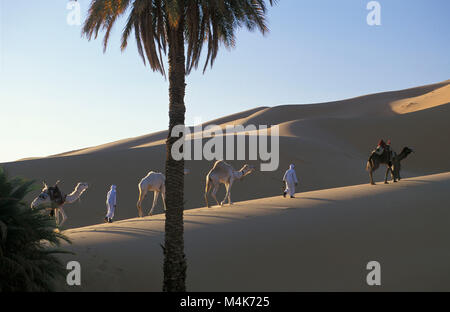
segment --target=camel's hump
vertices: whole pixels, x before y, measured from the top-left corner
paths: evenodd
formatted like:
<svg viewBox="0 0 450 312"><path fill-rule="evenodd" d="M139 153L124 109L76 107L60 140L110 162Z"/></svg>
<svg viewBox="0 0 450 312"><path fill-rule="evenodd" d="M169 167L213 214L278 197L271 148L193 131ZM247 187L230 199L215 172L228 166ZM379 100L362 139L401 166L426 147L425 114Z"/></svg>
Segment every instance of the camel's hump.
<svg viewBox="0 0 450 312"><path fill-rule="evenodd" d="M222 160L220 160L216 162L210 172L211 172L220 173L218 172L229 173L230 171L234 171L233 167L224 161Z"/></svg>

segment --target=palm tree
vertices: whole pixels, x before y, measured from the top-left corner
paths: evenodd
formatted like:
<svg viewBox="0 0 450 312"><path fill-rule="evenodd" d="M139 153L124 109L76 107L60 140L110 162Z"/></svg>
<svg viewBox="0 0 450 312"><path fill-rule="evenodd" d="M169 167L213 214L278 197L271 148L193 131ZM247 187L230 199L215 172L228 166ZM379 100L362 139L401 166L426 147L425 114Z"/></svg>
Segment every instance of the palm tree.
<svg viewBox="0 0 450 312"><path fill-rule="evenodd" d="M184 160L173 160L171 153L172 145L180 138L171 137L172 129L178 125L185 125L185 76L198 67L203 47L207 42L207 53L203 72L209 64L213 65L221 43L228 48L235 47L235 32L237 28L245 26L250 30L259 29L264 35L268 30L266 23L267 2L273 5L277 0L110 0L92 0L82 33L90 40L97 37L100 29L105 30L104 43L105 51L111 30L116 21L121 15L128 14L127 22L123 30L121 47L122 51L127 47L129 36L134 31L138 51L144 63L148 62L151 69L165 75L163 56L168 54L169 98L169 133L166 143L166 188L167 204L165 230L164 261L164 291L185 291L186 263L184 252L183 225Z"/></svg>
<svg viewBox="0 0 450 312"><path fill-rule="evenodd" d="M24 200L25 195L30 192L33 182L17 178L11 180L0 166L0 287L0 291L50 291L55 290L56 283L65 276L65 268L55 254L65 252L57 248L60 244L60 239L70 242L65 236L55 231L55 220L40 212L44 207L32 210Z"/></svg>

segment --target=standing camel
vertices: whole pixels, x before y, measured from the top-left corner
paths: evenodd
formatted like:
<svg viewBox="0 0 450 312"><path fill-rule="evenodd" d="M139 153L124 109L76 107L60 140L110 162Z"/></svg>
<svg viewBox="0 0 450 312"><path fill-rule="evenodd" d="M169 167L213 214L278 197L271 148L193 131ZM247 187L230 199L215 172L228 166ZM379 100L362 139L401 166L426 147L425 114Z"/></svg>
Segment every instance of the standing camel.
<svg viewBox="0 0 450 312"><path fill-rule="evenodd" d="M226 194L224 199L220 205L224 205L228 197L228 204L232 206L231 197L231 188L235 180L239 180L251 173L256 169L253 166L245 165L239 171L235 171L233 167L224 161L221 160L216 162L212 169L209 172L206 177L205 195L204 195L207 207L210 207L207 196L212 189L211 195L219 206L216 196L220 184L224 184L226 188Z"/></svg>
<svg viewBox="0 0 450 312"><path fill-rule="evenodd" d="M165 195L165 178L164 174L151 171L140 181L138 185L139 193L139 199L137 203L137 207L139 215L139 217L143 217L142 206L142 202L149 191L154 191L154 197L152 207L149 213L150 217L151 216L156 205L159 194L161 193L161 195L164 207L164 210L166 210Z"/></svg>
<svg viewBox="0 0 450 312"><path fill-rule="evenodd" d="M373 172L378 169L381 164L386 164L387 168L385 176L385 184L388 184L387 180L388 178L388 174L390 171L393 178L394 178L394 182L396 182L396 178L393 171L392 166L392 155L390 151L386 149L385 148L383 152L381 155L377 154L374 150L370 156L366 165L366 169L369 173L370 178L370 182L372 185L376 185L373 179Z"/></svg>
<svg viewBox="0 0 450 312"><path fill-rule="evenodd" d="M68 203L70 204L74 202L81 197L81 196L88 188L88 183L82 182L78 183L72 193L65 195L60 191L58 185L59 181L57 181L54 187L49 187L44 181L43 183L44 187L39 195L33 200L31 204L31 208L33 209L43 204L52 204L52 210L51 215L54 213L57 224L60 228L67 219L67 216L63 210L63 206ZM59 216L61 213L62 221L60 222Z"/></svg>
<svg viewBox="0 0 450 312"><path fill-rule="evenodd" d="M165 195L165 178L164 174L151 171L140 181L138 185L139 193L139 198L137 203L137 207L139 215L139 217L143 217L142 207L142 203L145 197L149 191L154 191L154 197L152 207L149 213L150 217L151 216L156 205L159 194L161 194L162 200L163 200L164 210L166 210ZM184 169L184 175L189 174L190 171L188 169Z"/></svg>
<svg viewBox="0 0 450 312"><path fill-rule="evenodd" d="M389 171L394 182L394 183L400 180L400 161L406 158L413 150L407 147L404 147L401 153L397 155L396 153L389 154L389 152L385 149L381 155L374 152L370 156L365 169L369 172L370 179L370 183L375 186L375 182L373 180L373 172L378 169L381 164L386 164L387 168L385 176L385 184L388 184L388 180L387 182Z"/></svg>

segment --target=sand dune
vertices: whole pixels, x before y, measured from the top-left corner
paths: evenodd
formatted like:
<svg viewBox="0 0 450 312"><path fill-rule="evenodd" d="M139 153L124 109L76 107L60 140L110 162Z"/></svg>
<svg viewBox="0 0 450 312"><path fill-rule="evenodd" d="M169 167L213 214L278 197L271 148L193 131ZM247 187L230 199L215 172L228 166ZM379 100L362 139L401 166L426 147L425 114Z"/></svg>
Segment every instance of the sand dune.
<svg viewBox="0 0 450 312"><path fill-rule="evenodd" d="M188 262L188 291L437 291L450 291L449 263L450 253L448 246L450 211L447 204L450 200L450 173L406 179L394 185L360 185L301 193L294 199L284 199L280 196L237 203L233 206L193 209L185 212L185 243ZM162 251L160 245L164 240L164 215L141 218L68 230L64 232L74 241L69 247L77 256L63 256L64 261L75 260L80 262L82 270L82 286L75 288L61 286L61 290L88 291L160 291L162 286ZM381 265L381 287L373 288L366 285L366 266L369 261L378 261Z"/></svg>
<svg viewBox="0 0 450 312"><path fill-rule="evenodd" d="M233 198L235 202L279 195L282 189L281 177L290 163L296 163L302 191L308 191L367 183L369 178L364 168L369 154L380 138L391 138L394 150L399 151L404 146L410 146L417 152L403 162L403 177L410 177L450 171L450 146L447 141L450 130L449 81L405 90L387 92L327 103L304 105L286 105L274 107L262 107L228 116L206 123L222 125L233 124L280 125L280 165L278 170L273 172L257 172L233 186ZM23 176L52 183L59 179L63 191L69 193L78 181L89 182L90 187L79 202L65 207L68 218L64 228L72 228L96 224L102 221L105 211L105 197L110 185L118 184L118 208L116 214L117 221L137 217L136 203L138 196L137 184L150 170L163 171L165 155L164 139L167 135L166 130L155 133L43 158L27 160L3 164L10 174ZM185 166L192 171L186 178L185 197L187 209L202 207L205 176L212 166L212 161L187 161ZM374 177L379 181L384 177L384 171L379 169ZM419 103L413 108L402 108L403 103ZM236 168L241 167L244 161L229 161ZM146 198L144 208L148 212L152 198ZM162 213L161 201L155 211ZM223 188L219 193L219 198L224 196ZM251 161L252 164L258 165L259 161ZM31 194L36 197L39 190Z"/></svg>
<svg viewBox="0 0 450 312"><path fill-rule="evenodd" d="M391 107L393 111L400 114L404 114L418 111L446 104L449 104L450 98L450 85L447 84L446 86L419 96L411 98L399 100L392 103Z"/></svg>
<svg viewBox="0 0 450 312"><path fill-rule="evenodd" d="M280 130L280 167L275 172L256 172L234 185L232 195L235 206L204 208L203 196L205 176L214 163L206 161L186 161L186 166L191 172L185 179L185 208L186 252L188 259L188 291L231 291L398 290L450 290L448 237L449 231L450 146L447 141L450 130L450 80L444 82L410 89L369 95L346 100L320 104L261 107L214 120L204 124L278 125ZM78 181L88 182L90 187L79 202L65 206L68 219L64 226L65 232L74 242L69 248L76 252L76 256L63 256L63 260L79 260L82 267L82 287L73 289L61 284L61 290L142 291L161 291L164 218L161 201L156 209L156 216L136 220L137 183L149 170L164 171L166 130L155 133L51 156L2 164L9 173L52 183L60 179L62 190L69 193ZM403 162L402 176L407 179L395 184L370 186L365 166L369 154L380 138L391 139L394 150L399 151L404 146L412 147L416 152ZM300 182L298 199L282 199L282 175L290 163L295 163ZM101 224L105 213L105 195L112 183L118 186L118 207L114 224ZM366 264L374 259L382 264L382 288L369 288L366 283ZM149 212L152 195L144 201L144 211ZM375 173L377 182L384 178L384 169ZM236 168L241 167L244 161L229 161ZM225 196L222 188L218 197ZM260 161L250 161L257 166Z"/></svg>
<svg viewBox="0 0 450 312"><path fill-rule="evenodd" d="M167 136L168 131L160 131L152 134L117 141L93 147L68 152L50 156L48 157L54 157L71 156L87 154L98 152L111 152L133 148L145 147L152 146L160 144L165 144L165 140ZM257 111L264 109L265 108L257 108L238 113L224 117L213 120L205 123L205 125L214 124L218 125L232 123L236 120L240 120L247 116L252 114Z"/></svg>

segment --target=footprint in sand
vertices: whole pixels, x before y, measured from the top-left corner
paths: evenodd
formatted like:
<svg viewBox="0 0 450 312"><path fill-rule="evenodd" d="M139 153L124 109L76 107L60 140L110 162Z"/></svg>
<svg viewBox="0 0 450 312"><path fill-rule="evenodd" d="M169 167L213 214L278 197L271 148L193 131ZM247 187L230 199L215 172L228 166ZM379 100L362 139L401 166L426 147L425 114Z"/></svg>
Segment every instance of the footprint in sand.
<svg viewBox="0 0 450 312"><path fill-rule="evenodd" d="M108 266L108 262L107 260L103 260L103 261L98 267L99 270L102 271L106 271L106 270Z"/></svg>

